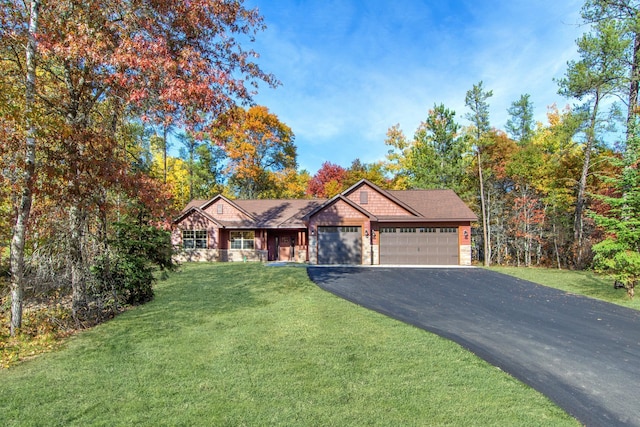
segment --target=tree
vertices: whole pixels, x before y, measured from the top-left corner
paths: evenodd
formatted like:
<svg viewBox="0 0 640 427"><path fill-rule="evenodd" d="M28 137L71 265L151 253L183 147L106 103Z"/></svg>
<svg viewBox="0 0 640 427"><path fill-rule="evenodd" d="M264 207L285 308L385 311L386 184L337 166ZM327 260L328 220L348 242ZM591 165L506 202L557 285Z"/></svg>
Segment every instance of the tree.
<svg viewBox="0 0 640 427"><path fill-rule="evenodd" d="M27 35L25 66L26 73L25 86L25 108L24 112L26 133L25 138L24 164L20 198L17 208L17 213L11 243L11 315L10 333L13 337L21 326L23 298L25 283L25 275L24 252L27 229L32 203L36 170L36 141L37 131L34 118L35 110L35 98L37 93L36 76L37 35L39 31L40 0L32 0L28 5L29 21Z"/></svg>
<svg viewBox="0 0 640 427"><path fill-rule="evenodd" d="M256 52L242 49L241 42L250 40L264 26L257 11L244 8L241 2L230 0L200 0L193 2L130 2L121 0L49 1L38 9L39 1L24 2L9 0L0 4L1 43L3 66L8 67L1 79L24 73L25 92L40 113L54 124L55 132L31 132L29 101L22 113L27 125L27 160L22 174L25 178L18 193L24 195L21 212L16 223L12 266L16 280L20 280L21 259L24 249L24 232L29 222L30 175L38 175L38 168L30 169L37 138L47 135L49 151L41 154L49 160L42 163L66 183L59 194L60 200L69 202L69 265L75 315L85 307L88 254L85 252L90 209L101 206L110 185L120 185L127 175L119 162L116 140L118 126L136 117L143 122L151 122L158 111L171 114L175 124L191 130L204 130L209 121L238 103L252 101L252 88L262 82L274 86L278 83L274 77L263 72L253 58ZM14 325L19 325L20 284L15 283L16 308ZM32 83L36 75L40 79L37 86ZM23 57L25 45L29 54Z"/></svg>
<svg viewBox="0 0 640 427"><path fill-rule="evenodd" d="M240 108L235 108L224 115L219 122L218 128L213 132L213 139L224 147L228 160L227 170L230 185L238 197L247 198L266 198L276 184L274 173L297 168L297 151L294 141L294 134L288 126L280 121L276 115L272 113L264 106L253 106L247 110Z"/></svg>
<svg viewBox="0 0 640 427"><path fill-rule="evenodd" d="M578 181L576 202L574 218L574 240L576 247L575 263L578 267L582 267L584 262L584 215L587 201L586 196L587 181L591 163L591 157L598 141L598 135L605 120L601 116L600 112L602 101L619 90L625 72L624 61L622 54L626 48L628 41L621 37L621 29L615 21L607 20L598 23L593 33L583 35L577 42L581 60L568 62L567 76L559 80L559 93L568 97L573 97L584 102L580 109L584 112L585 122L584 133L585 137L582 173Z"/></svg>
<svg viewBox="0 0 640 427"><path fill-rule="evenodd" d="M330 198L342 192L345 188L345 181L347 177L347 170L340 166L329 162L324 162L321 167L311 179L308 184L307 189L307 194L314 197L323 198Z"/></svg>
<svg viewBox="0 0 640 427"><path fill-rule="evenodd" d="M455 112L440 104L429 111L426 121L422 122L415 133L414 140L409 153L408 166L411 186L416 188L451 189L459 194L463 192L463 182L469 160L467 156L468 150L465 139L459 135L460 126L455 122Z"/></svg>
<svg viewBox="0 0 640 427"><path fill-rule="evenodd" d="M178 138L183 146L180 150L180 156L185 162L188 168L189 182L189 200L196 198L194 189L196 169L197 151L200 146L201 141L197 140L192 134L180 134Z"/></svg>
<svg viewBox="0 0 640 427"><path fill-rule="evenodd" d="M409 186L409 167L408 162L411 145L407 140L398 123L387 130L385 144L389 147L384 164L384 169L387 174L391 175L391 181L390 186L392 189L399 190L407 189Z"/></svg>
<svg viewBox="0 0 640 427"><path fill-rule="evenodd" d="M305 170L298 171L292 168L288 168L280 172L273 173L272 180L275 183L271 191L266 196L266 197L278 199L300 199L308 197L306 190L311 177L309 173Z"/></svg>
<svg viewBox="0 0 640 427"><path fill-rule="evenodd" d="M506 129L512 138L522 144L526 144L531 139L534 130L533 109L533 104L531 103L529 94L522 95L518 101L514 101L508 111L510 118L507 122Z"/></svg>
<svg viewBox="0 0 640 427"><path fill-rule="evenodd" d="M472 89L466 92L465 105L472 111L465 116L471 123L472 127L471 132L475 146L480 195L483 232L484 262L485 266L489 266L491 262L491 247L489 237L490 236L485 197L482 158L485 142L484 138L490 129L488 98L492 97L494 92L484 90L482 80L477 85L473 85Z"/></svg>
<svg viewBox="0 0 640 427"><path fill-rule="evenodd" d="M370 164L361 162L358 158L353 161L351 165L347 170L345 179L343 185L346 189L363 179L367 180L382 188L386 188L388 185L388 181L385 176L382 163L372 163Z"/></svg>
<svg viewBox="0 0 640 427"><path fill-rule="evenodd" d="M224 191L224 176L223 172L226 160L226 155L223 148L213 143L206 138L196 149L196 158L194 182L194 198L209 198L221 193Z"/></svg>
<svg viewBox="0 0 640 427"><path fill-rule="evenodd" d="M636 130L632 129L632 138L628 140L626 149L622 156L614 156L611 161L619 167L620 174L609 178L607 182L612 186L613 192L610 196L600 196L601 200L610 206L609 212L601 214L592 213L596 221L606 234L606 238L592 248L595 253L594 264L596 271L610 276L625 287L630 298L633 298L636 285L640 279L640 138Z"/></svg>
<svg viewBox="0 0 640 427"><path fill-rule="evenodd" d="M601 23L611 21L615 22L620 30L620 38L627 41L625 50L619 54L624 56L627 70L626 89L621 88L620 97L627 96L627 141L633 137L630 130L634 128L635 117L639 108L640 70L640 3L636 0L586 0L581 12L583 20L587 23L598 25Z"/></svg>

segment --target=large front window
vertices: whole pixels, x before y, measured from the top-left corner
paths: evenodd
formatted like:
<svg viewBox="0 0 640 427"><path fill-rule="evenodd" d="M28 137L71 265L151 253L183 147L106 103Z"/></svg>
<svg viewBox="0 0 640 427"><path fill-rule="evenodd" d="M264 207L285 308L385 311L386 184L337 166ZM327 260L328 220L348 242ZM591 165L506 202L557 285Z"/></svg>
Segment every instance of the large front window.
<svg viewBox="0 0 640 427"><path fill-rule="evenodd" d="M207 248L207 230L182 230L182 241L184 249L194 249Z"/></svg>
<svg viewBox="0 0 640 427"><path fill-rule="evenodd" d="M230 231L231 249L254 249L255 231Z"/></svg>

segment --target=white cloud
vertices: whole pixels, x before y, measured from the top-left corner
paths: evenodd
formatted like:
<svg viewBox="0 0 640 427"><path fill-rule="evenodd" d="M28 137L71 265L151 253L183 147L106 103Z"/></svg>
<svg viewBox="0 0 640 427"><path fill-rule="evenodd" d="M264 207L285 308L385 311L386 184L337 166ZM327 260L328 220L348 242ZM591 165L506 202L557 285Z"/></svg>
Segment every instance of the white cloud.
<svg viewBox="0 0 640 427"><path fill-rule="evenodd" d="M373 1L296 2L291 0L279 0L275 6L264 0L252 0L254 4L264 8L268 31L259 35L256 50L262 54L261 63L266 71L274 73L284 84L276 90L263 90L255 100L267 106L296 132L300 164L314 173L325 160L348 166L355 157L367 162L382 159L386 151L384 144L386 130L398 122L409 137L436 102L455 110L459 122L465 122L465 92L482 79L486 88L495 91L490 101L493 126L503 127L507 118L506 108L522 94L530 93L536 109L536 118L543 121L548 105L562 102L552 78L562 76L567 61L576 55L574 41L580 31L574 24L579 20L580 1L506 1L440 2L410 1L397 2Z"/></svg>

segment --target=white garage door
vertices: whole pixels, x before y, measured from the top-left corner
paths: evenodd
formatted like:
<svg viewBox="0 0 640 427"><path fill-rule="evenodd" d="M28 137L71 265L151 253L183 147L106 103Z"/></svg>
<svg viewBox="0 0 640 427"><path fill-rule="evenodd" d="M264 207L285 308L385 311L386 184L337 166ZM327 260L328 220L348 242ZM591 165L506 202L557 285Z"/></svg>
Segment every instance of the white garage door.
<svg viewBox="0 0 640 427"><path fill-rule="evenodd" d="M402 265L459 265L458 229L454 227L431 228L425 227L387 227L380 230L380 263L387 265L395 264Z"/></svg>
<svg viewBox="0 0 640 427"><path fill-rule="evenodd" d="M361 227L347 226L326 226L322 227L318 227L318 264L362 264L362 240Z"/></svg>

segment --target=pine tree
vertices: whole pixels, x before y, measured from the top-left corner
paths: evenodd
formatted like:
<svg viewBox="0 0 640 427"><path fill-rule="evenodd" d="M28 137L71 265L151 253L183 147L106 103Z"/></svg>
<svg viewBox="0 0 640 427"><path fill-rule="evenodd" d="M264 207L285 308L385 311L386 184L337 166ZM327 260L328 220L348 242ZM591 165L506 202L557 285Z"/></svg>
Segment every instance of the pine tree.
<svg viewBox="0 0 640 427"><path fill-rule="evenodd" d="M612 196L599 197L612 208L606 215L593 215L596 222L606 233L607 237L601 242L592 247L595 253L594 264L596 271L608 275L625 287L629 296L633 299L635 286L640 278L640 136L635 132L630 132L633 137L628 140L626 149L622 156L611 160L620 167L621 175L607 179L615 192ZM637 128L637 122L634 127Z"/></svg>

